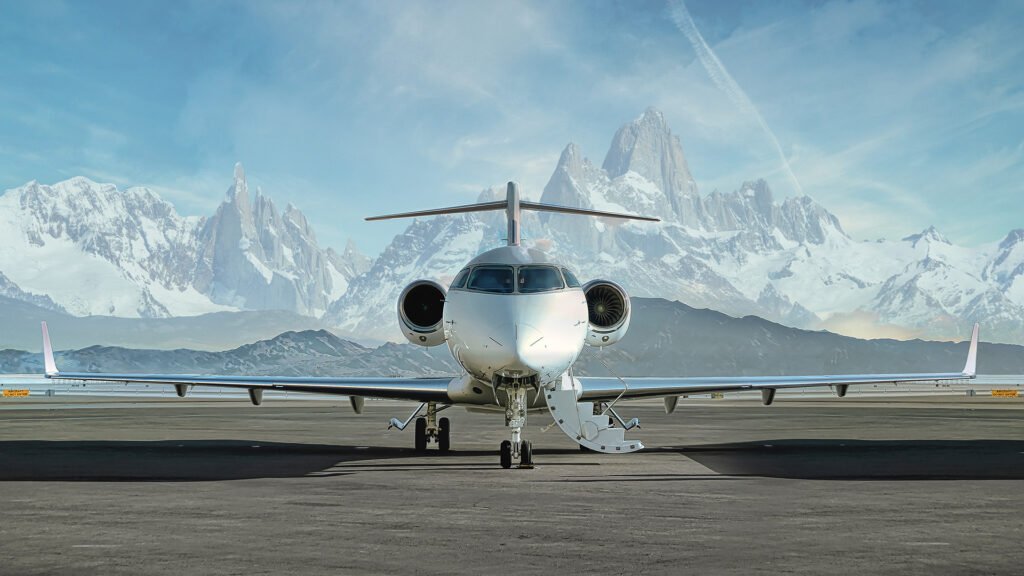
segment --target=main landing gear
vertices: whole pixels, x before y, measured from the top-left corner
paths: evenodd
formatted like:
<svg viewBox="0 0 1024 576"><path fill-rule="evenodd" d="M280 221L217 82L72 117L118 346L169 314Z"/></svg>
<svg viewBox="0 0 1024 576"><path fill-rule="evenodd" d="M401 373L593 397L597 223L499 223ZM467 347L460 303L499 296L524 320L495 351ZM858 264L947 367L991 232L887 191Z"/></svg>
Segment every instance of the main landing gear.
<svg viewBox="0 0 1024 576"><path fill-rule="evenodd" d="M404 430L409 423L415 417L415 432L414 447L417 452L423 452L427 450L428 443L432 441L436 442L440 452L448 452L450 448L450 438L451 424L448 418L437 418L437 412L446 409L448 405L438 408L434 402L421 403L408 419L403 422L395 417L390 420L389 428ZM417 416L426 406L426 416Z"/></svg>
<svg viewBox="0 0 1024 576"><path fill-rule="evenodd" d="M450 422L448 418L437 418L438 410L435 402L428 402L426 416L417 418L415 428L415 449L419 452L426 451L428 442L433 441L437 443L440 452L448 452L450 448ZM443 406L442 410L448 406Z"/></svg>
<svg viewBox="0 0 1024 576"><path fill-rule="evenodd" d="M515 382L505 387L508 400L506 411L506 424L511 430L511 440L504 440L500 446L500 462L503 469L511 468L514 460L519 459L518 469L533 469L532 447L531 443L521 438L522 428L526 425L527 411L527 405L526 401L529 388L521 383Z"/></svg>
<svg viewBox="0 0 1024 576"><path fill-rule="evenodd" d="M433 427L431 426L429 412L427 417L420 417L416 419L415 436L415 450L419 452L426 451L428 442L432 440L436 442L440 452L448 452L450 449L450 420L447 418L440 418Z"/></svg>

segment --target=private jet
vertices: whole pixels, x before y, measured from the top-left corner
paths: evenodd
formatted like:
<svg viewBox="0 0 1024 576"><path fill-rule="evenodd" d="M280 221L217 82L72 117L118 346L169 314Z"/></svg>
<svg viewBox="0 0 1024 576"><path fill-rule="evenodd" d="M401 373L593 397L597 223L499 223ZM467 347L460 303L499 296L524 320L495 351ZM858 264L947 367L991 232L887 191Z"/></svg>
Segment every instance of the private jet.
<svg viewBox="0 0 1024 576"><path fill-rule="evenodd" d="M178 396L185 397L192 387L208 386L246 389L252 404L260 405L266 389L347 396L356 414L362 412L365 398L401 399L420 403L407 419L392 418L389 427L404 430L415 419L414 449L422 452L433 442L441 453L450 451L451 420L437 413L454 406L502 414L510 435L499 446L501 467L532 468L534 461L531 442L522 437L528 414L549 412L552 422L583 449L614 455L642 450L644 444L625 435L640 424L636 418L626 421L615 408L620 400L663 397L666 413L673 413L680 395L760 391L764 405L770 405L779 389L830 387L839 398L853 385L961 380L975 378L979 327L974 325L964 369L959 372L904 374L742 377L591 377L574 375L573 366L585 346L602 347L615 345L626 335L630 322L630 300L625 290L613 281L597 279L582 283L567 264L558 262L544 253L521 245L520 222L522 210L655 222L658 218L522 201L516 184L509 181L505 200L367 218L367 221L503 210L507 221L507 245L480 254L457 273L448 287L427 278L410 283L401 293L397 303L398 322L405 337L415 345L427 347L446 345L463 372L456 377L392 378L366 377L278 377L61 372L57 369L46 323L42 325L45 377L54 379L174 385Z"/></svg>

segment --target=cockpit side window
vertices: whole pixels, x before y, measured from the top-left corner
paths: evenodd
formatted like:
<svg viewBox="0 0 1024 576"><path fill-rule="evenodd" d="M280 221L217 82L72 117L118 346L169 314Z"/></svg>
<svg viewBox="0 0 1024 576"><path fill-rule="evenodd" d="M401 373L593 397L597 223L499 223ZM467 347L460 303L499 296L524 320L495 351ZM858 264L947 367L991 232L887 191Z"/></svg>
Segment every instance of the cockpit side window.
<svg viewBox="0 0 1024 576"><path fill-rule="evenodd" d="M468 289L486 292L507 294L514 292L514 269L510 266L479 266L474 268L469 278Z"/></svg>
<svg viewBox="0 0 1024 576"><path fill-rule="evenodd" d="M451 284L449 289L460 289L465 287L466 281L468 277L470 272L470 268L465 268L457 275Z"/></svg>
<svg viewBox="0 0 1024 576"><path fill-rule="evenodd" d="M578 288L582 286L579 281L573 273L569 270L565 268L562 268L562 272L565 278L566 283L568 287L573 288Z"/></svg>
<svg viewBox="0 0 1024 576"><path fill-rule="evenodd" d="M547 266L520 266L518 273L518 292L523 293L532 293L556 290L563 288L563 284L561 276L556 268Z"/></svg>

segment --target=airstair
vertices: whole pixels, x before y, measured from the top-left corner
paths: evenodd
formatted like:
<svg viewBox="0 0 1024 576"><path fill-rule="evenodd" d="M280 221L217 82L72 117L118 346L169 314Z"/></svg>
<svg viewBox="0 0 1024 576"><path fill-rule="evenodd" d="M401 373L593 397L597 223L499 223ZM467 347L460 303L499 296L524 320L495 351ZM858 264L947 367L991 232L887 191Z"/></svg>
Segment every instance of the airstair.
<svg viewBox="0 0 1024 576"><path fill-rule="evenodd" d="M566 376L561 383L555 382L545 386L544 391L546 402L555 424L568 436L583 447L597 452L613 454L634 452L645 448L639 440L628 440L624 437L626 429L624 426L614 426L612 417L608 414L599 411L596 415L593 402L578 402L575 381Z"/></svg>

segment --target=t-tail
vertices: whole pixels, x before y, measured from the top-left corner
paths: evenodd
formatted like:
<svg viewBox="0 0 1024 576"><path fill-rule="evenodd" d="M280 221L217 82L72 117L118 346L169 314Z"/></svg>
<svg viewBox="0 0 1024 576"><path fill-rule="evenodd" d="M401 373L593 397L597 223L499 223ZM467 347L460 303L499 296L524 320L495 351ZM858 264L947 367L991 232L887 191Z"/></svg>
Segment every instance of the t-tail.
<svg viewBox="0 0 1024 576"><path fill-rule="evenodd" d="M627 219L654 222L660 222L659 218L645 216L554 205L521 200L517 184L513 182L508 182L506 200L488 202L411 212L391 214L366 218L367 221L475 212L502 210L506 212L508 246L518 246L520 242L520 216L522 210L528 210L593 216L606 218Z"/></svg>

